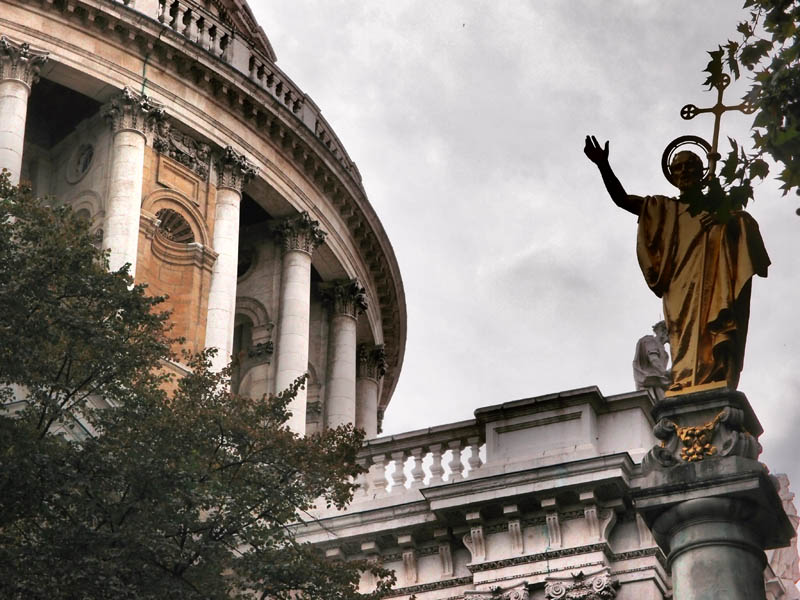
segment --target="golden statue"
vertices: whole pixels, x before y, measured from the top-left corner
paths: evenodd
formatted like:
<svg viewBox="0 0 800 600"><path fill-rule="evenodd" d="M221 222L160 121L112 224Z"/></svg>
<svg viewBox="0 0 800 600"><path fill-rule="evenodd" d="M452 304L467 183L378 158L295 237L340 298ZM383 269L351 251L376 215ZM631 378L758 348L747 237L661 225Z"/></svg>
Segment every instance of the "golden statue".
<svg viewBox="0 0 800 600"><path fill-rule="evenodd" d="M602 148L594 136L587 136L584 151L588 158L598 166L607 190L615 204L638 217L637 252L639 263L647 284L655 294L663 299L663 308L669 336L673 381L668 393L696 391L698 386L707 387L726 386L736 388L742 367L748 323L752 275L766 277L769 260L756 222L747 212L737 210L726 224L719 223L707 212L692 216L681 196L703 180L703 161L691 151L677 152L669 163L669 180L682 192L680 197L650 196L644 197L628 195L610 167L608 141Z"/></svg>

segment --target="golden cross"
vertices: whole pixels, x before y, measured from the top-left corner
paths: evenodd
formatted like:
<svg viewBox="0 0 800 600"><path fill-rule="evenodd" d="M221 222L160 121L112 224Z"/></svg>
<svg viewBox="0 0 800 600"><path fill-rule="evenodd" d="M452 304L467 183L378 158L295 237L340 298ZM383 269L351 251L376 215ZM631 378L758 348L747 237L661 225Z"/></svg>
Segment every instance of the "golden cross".
<svg viewBox="0 0 800 600"><path fill-rule="evenodd" d="M712 140L711 151L708 156L709 164L709 174L714 174L716 162L720 157L718 150L718 143L720 128L721 117L724 112L733 110L737 110L746 114L750 114L755 111L755 106L746 100L739 104L734 106L728 106L724 105L722 100L724 91L730 83L730 76L726 74L722 74L717 81L711 85L717 89L717 102L713 107L703 108L699 108L693 104L688 104L683 107L680 112L681 117L685 120L689 120L702 113L713 113L715 116L714 131Z"/></svg>

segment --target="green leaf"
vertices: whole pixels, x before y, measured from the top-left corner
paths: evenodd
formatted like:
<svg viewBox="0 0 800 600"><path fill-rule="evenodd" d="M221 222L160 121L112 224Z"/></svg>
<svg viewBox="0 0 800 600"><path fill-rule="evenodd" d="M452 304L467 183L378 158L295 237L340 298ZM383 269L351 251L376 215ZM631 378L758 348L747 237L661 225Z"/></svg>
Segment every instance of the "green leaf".
<svg viewBox="0 0 800 600"><path fill-rule="evenodd" d="M736 30L745 37L750 37L753 33L753 28L748 22L744 21L738 24Z"/></svg>
<svg viewBox="0 0 800 600"><path fill-rule="evenodd" d="M720 176L725 182L727 184L731 183L734 177L739 164L738 151L738 146L735 140L729 137L729 141L731 145L732 149L728 154L725 160L724 160L722 168L720 172Z"/></svg>
<svg viewBox="0 0 800 600"><path fill-rule="evenodd" d="M736 80L740 75L737 53L739 46L738 42L730 41L725 45L726 53L726 64L728 69Z"/></svg>
<svg viewBox="0 0 800 600"><path fill-rule="evenodd" d="M757 177L761 179L765 179L769 172L769 166L767 162L763 159L757 158L750 163L749 168L749 175L751 179Z"/></svg>
<svg viewBox="0 0 800 600"><path fill-rule="evenodd" d="M723 67L722 60L724 53L722 46L719 46L717 51L707 51L711 59L703 71L709 74L704 83L704 84L710 88L722 81Z"/></svg>
<svg viewBox="0 0 800 600"><path fill-rule="evenodd" d="M757 40L753 42L742 46L739 61L751 71L763 58L767 56L772 47L772 43L766 40Z"/></svg>

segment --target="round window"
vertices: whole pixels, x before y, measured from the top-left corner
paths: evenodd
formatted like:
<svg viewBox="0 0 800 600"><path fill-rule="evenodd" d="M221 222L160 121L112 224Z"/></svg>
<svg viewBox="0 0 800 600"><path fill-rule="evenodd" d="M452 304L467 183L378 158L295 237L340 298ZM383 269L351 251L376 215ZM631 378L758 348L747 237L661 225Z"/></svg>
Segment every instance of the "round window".
<svg viewBox="0 0 800 600"><path fill-rule="evenodd" d="M93 144L85 143L78 146L71 156L67 169L66 176L68 182L74 184L80 181L90 169L95 152Z"/></svg>

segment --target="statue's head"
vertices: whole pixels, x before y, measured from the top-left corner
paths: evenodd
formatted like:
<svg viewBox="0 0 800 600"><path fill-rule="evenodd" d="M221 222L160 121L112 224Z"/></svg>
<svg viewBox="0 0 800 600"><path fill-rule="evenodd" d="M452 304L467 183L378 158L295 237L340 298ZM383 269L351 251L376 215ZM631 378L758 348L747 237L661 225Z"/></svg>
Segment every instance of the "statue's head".
<svg viewBox="0 0 800 600"><path fill-rule="evenodd" d="M669 340L668 335L668 331L666 323L663 319L655 324L652 328L656 338L661 344L666 344Z"/></svg>
<svg viewBox="0 0 800 600"><path fill-rule="evenodd" d="M675 154L670 166L670 172L673 184L683 192L702 181L704 168L701 158L691 151L684 150Z"/></svg>

